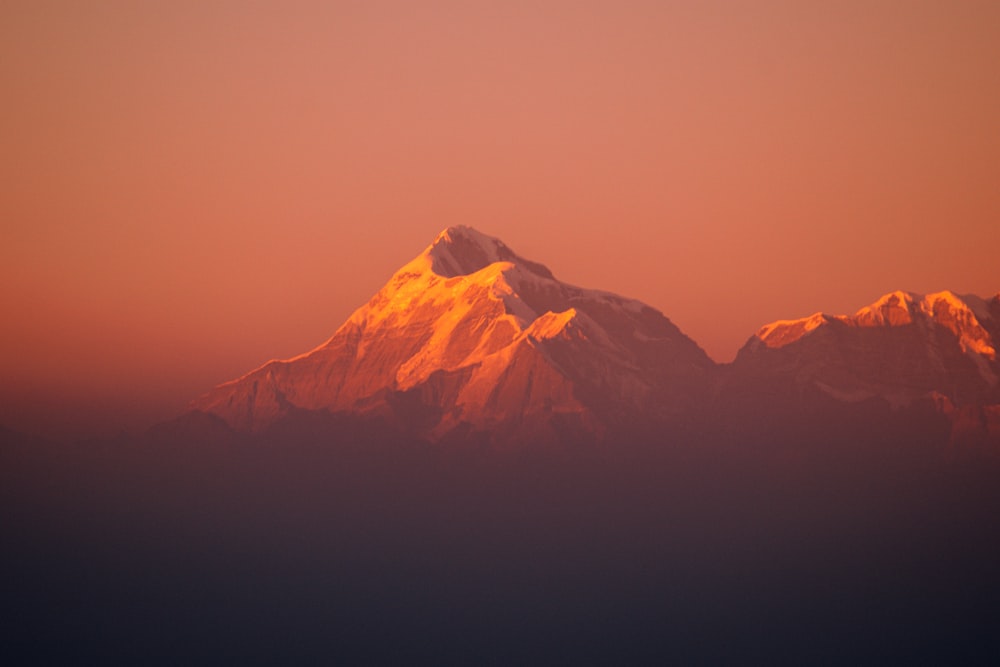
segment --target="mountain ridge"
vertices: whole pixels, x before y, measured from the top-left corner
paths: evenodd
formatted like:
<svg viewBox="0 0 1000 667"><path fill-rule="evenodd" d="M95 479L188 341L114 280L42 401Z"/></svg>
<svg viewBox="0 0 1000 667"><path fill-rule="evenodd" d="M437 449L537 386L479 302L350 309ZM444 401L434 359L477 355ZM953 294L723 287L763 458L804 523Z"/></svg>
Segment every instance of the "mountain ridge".
<svg viewBox="0 0 1000 667"><path fill-rule="evenodd" d="M769 368L773 372L784 372L794 382L821 381L846 393L868 390L868 394L879 394L874 385L886 386L883 396L895 391L894 398L905 401L935 391L960 404L999 400L1000 370L996 349L1000 342L1000 294L988 300L974 295L962 295L946 290L926 294L898 291L888 293L851 315L832 315L821 313L793 320L779 320L760 328L737 354L735 366ZM856 376L852 381L844 373Z"/></svg>
<svg viewBox="0 0 1000 667"><path fill-rule="evenodd" d="M218 386L192 403L192 408L218 416L237 431L258 432L305 410L380 419L433 442L470 437L500 444L598 438L643 424L652 429L693 421L706 425L730 419L728 403L744 405L743 420L754 412L784 419L767 397L782 397L784 411L804 396L848 405L878 399L890 409L919 404L973 425L982 422L984 434L996 432L993 406L1000 404L1000 294L988 299L946 291L925 294L892 291L850 315L816 314L764 325L748 340L731 364L717 364L658 309L613 293L562 284L544 264L525 259L500 240L466 226L445 228L419 255L396 271L381 289L318 347L289 359L271 361L238 378Z"/></svg>

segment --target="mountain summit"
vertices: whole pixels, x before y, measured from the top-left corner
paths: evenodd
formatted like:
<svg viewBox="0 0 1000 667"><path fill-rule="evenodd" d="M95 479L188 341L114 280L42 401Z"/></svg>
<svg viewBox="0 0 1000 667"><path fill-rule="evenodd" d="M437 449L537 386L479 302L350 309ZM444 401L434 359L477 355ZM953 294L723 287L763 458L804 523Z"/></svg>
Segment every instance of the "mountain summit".
<svg viewBox="0 0 1000 667"><path fill-rule="evenodd" d="M762 327L741 350L734 365L772 376L782 376L789 385L812 384L831 396L852 400L880 396L895 404L903 404L934 392L956 404L973 404L1000 400L1000 362L996 354L1000 341L1000 294L988 300L972 295L960 295L947 291L923 295L898 290L885 295L851 315L830 315L818 313L803 319L778 321Z"/></svg>
<svg viewBox="0 0 1000 667"><path fill-rule="evenodd" d="M791 414L814 414L818 398L848 406L883 405L871 424L873 432L910 413L937 414L947 421L950 434L945 439L953 449L1000 452L1000 315L1000 294L988 299L946 291L927 294L897 291L885 295L851 315L815 314L806 318L776 321L761 328L740 351L730 370L724 395L729 404L747 401L756 415L770 411L773 421L788 421ZM914 440L935 429L932 421L924 421L905 437L896 432L886 440Z"/></svg>
<svg viewBox="0 0 1000 667"><path fill-rule="evenodd" d="M238 430L259 431L301 410L383 418L432 440L478 435L496 443L586 435L599 438L610 429L626 426L640 414L644 420L668 421L689 411L696 396L692 389L707 386L714 365L707 355L660 312L638 301L600 291L580 288L558 281L547 267L519 256L503 242L464 225L445 229L421 254L398 270L383 288L318 348L292 359L272 361L238 379L219 386L195 402L193 408L217 415Z"/></svg>

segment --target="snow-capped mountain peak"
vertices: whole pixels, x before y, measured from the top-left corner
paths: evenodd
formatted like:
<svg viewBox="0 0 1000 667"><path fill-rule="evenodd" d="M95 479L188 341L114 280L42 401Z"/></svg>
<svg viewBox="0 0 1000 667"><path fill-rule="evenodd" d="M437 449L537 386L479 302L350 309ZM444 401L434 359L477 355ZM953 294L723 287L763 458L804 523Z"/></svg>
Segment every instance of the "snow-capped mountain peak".
<svg viewBox="0 0 1000 667"><path fill-rule="evenodd" d="M818 313L806 318L778 321L762 327L741 351L737 361L743 367L768 368L767 373L789 373L794 383L814 383L830 392L858 397L883 396L900 403L935 391L957 402L992 400L1000 388L1000 370L996 350L1000 342L1000 299L985 300L975 296L943 291L925 295L897 290L885 295L851 315L830 315Z"/></svg>
<svg viewBox="0 0 1000 667"><path fill-rule="evenodd" d="M997 299L990 302L973 295L959 295L946 290L925 295L903 291L896 291L884 295L871 304L860 309L853 315L831 315L819 312L805 318L775 321L759 329L752 341L770 348L778 348L794 343L820 327L838 324L858 328L901 327L920 323L927 325L932 323L946 328L956 336L964 350L972 354L980 354L992 360L996 358L995 344L991 330L997 326L997 317L993 313Z"/></svg>
<svg viewBox="0 0 1000 667"><path fill-rule="evenodd" d="M195 408L217 414L239 429L259 430L297 409L394 415L400 394L417 395L425 413L437 421L424 431L428 437L439 438L456 428L540 436L556 422L570 420L577 428L600 429L631 411L646 410L653 416L669 415L691 400L691 382L703 382L713 364L704 352L659 312L638 301L562 283L544 266L519 256L503 242L465 226L446 228L422 253L398 270L375 296L351 316L328 341L312 351L289 360L271 362L236 381L221 386L195 402Z"/></svg>
<svg viewBox="0 0 1000 667"><path fill-rule="evenodd" d="M424 264L437 275L448 278L475 273L497 262L509 262L524 271L535 273L546 278L553 278L551 272L544 266L520 257L501 240L484 234L469 226L461 225L450 227L442 231L433 242L413 263Z"/></svg>

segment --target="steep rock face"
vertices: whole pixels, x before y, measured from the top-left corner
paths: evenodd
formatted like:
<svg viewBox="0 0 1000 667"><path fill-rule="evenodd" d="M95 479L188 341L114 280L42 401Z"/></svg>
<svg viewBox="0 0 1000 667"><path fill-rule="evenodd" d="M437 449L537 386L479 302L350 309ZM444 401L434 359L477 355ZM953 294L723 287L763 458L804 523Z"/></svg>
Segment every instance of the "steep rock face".
<svg viewBox="0 0 1000 667"><path fill-rule="evenodd" d="M288 360L273 361L239 379L220 386L194 402L193 408L220 416L238 431L257 431L294 412L304 410L381 416L437 440L454 433L480 432L495 440L556 437L564 431L597 435L636 416L665 421L685 413L699 397L715 364L665 316L645 304L608 293L560 283L545 266L520 257L501 241L464 226L443 231L425 251L403 267L327 341L310 352Z"/></svg>

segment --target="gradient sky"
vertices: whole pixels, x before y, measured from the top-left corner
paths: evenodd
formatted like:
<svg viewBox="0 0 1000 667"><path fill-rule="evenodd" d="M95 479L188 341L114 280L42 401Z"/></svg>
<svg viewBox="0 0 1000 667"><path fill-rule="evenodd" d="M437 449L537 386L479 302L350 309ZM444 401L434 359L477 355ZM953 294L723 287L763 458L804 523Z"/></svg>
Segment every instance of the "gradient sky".
<svg viewBox="0 0 1000 667"><path fill-rule="evenodd" d="M892 289L996 293L1000 285L1000 2L987 1L505 2L165 2L0 1L0 299L0 424L58 435L132 430L178 413L191 398L272 358L294 355L318 344L445 226L467 223L548 265L561 280L637 297L660 309L718 360L727 361L758 327L773 319L853 311Z"/></svg>

